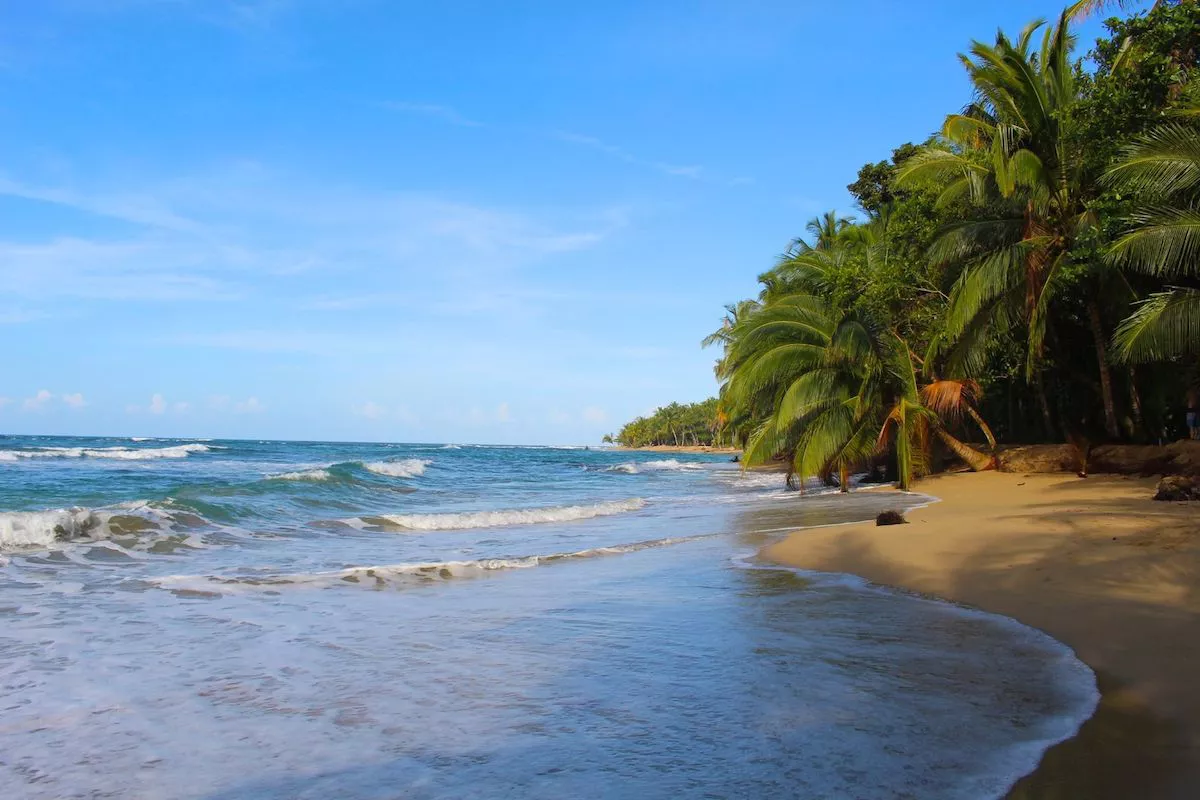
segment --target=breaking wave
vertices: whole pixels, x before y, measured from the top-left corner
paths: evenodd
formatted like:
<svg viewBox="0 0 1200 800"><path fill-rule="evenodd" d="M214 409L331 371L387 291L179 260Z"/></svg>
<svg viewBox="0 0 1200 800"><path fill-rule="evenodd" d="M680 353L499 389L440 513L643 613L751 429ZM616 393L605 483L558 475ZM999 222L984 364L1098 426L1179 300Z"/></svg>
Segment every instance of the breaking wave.
<svg viewBox="0 0 1200 800"><path fill-rule="evenodd" d="M177 527L198 527L208 522L195 514L174 514L141 502L132 502L98 509L78 508L31 511L13 511L0 513L0 551L43 549L70 542L96 542L117 537L137 537L144 534L169 534L178 532Z"/></svg>
<svg viewBox="0 0 1200 800"><path fill-rule="evenodd" d="M455 513L387 515L357 517L344 521L353 527L361 529L374 528L399 531L409 530L430 531L469 529L543 523L568 522L635 511L645 506L645 501L639 498L588 505L565 506Z"/></svg>
<svg viewBox="0 0 1200 800"><path fill-rule="evenodd" d="M167 590L208 594L269 589L287 586L324 588L353 585L376 589L397 588L459 578L477 578L499 571L533 568L558 562L623 554L715 537L721 534L703 534L694 536L667 538L569 552L501 558L453 561L405 563L390 565L352 567L336 571L294 574L228 577L179 575L153 579L153 583Z"/></svg>
<svg viewBox="0 0 1200 800"><path fill-rule="evenodd" d="M364 468L373 473L390 477L407 478L421 477L432 461L427 459L407 459L398 461L368 462L363 463Z"/></svg>
<svg viewBox="0 0 1200 800"><path fill-rule="evenodd" d="M140 448L118 447L95 448L75 447L40 447L27 450L0 450L0 461L15 462L24 459L47 458L84 458L130 460L172 459L185 458L194 453L208 452L213 448L203 444L187 444L158 448Z"/></svg>
<svg viewBox="0 0 1200 800"><path fill-rule="evenodd" d="M631 474L639 474L643 472L674 471L692 471L704 469L702 464L691 462L681 462L674 459L641 462L627 462L608 467L603 471Z"/></svg>
<svg viewBox="0 0 1200 800"><path fill-rule="evenodd" d="M268 476L267 480L308 481L325 481L329 480L333 477L329 469L323 468L312 469L282 473Z"/></svg>

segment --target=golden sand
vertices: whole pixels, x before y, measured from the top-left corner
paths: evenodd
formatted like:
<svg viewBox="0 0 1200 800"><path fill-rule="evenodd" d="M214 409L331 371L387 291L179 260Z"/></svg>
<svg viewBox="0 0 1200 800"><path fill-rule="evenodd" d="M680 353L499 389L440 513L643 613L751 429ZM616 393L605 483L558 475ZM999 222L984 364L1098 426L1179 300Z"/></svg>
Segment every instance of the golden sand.
<svg viewBox="0 0 1200 800"><path fill-rule="evenodd" d="M924 481L917 489L942 501L907 513L909 525L880 527L869 524L802 530L763 550L763 558L791 566L858 575L876 583L902 587L1003 614L1043 630L1068 645L1096 671L1103 697L1099 710L1074 739L1050 749L1037 772L1019 783L1011 798L1200 798L1200 504L1152 502L1154 480L1108 476L1027 475L991 473L942 476Z"/></svg>

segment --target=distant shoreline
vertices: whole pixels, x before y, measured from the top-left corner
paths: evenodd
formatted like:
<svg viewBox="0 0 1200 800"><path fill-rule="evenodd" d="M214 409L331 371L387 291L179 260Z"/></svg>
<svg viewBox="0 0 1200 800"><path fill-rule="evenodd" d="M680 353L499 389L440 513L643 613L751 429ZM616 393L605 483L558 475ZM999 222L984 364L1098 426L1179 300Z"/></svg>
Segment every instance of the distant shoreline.
<svg viewBox="0 0 1200 800"><path fill-rule="evenodd" d="M1091 800L1194 797L1200 782L1200 595L1200 504L1153 502L1155 479L1100 475L1083 480L1070 475L987 473L939 476L922 482L917 490L940 497L942 502L907 512L908 525L877 527L872 523L797 531L759 553L764 560L804 569L854 574L869 580L982 608L1037 627L1069 646L1096 672L1103 699L1096 713L1073 738L1047 750L1038 769L1015 785L1008 798L1085 797Z"/></svg>
<svg viewBox="0 0 1200 800"><path fill-rule="evenodd" d="M611 449L619 451L643 452L678 453L705 453L735 455L741 455L742 449L735 447L721 447L698 445L685 445L681 446L669 445L654 445L641 447L631 447L617 446Z"/></svg>

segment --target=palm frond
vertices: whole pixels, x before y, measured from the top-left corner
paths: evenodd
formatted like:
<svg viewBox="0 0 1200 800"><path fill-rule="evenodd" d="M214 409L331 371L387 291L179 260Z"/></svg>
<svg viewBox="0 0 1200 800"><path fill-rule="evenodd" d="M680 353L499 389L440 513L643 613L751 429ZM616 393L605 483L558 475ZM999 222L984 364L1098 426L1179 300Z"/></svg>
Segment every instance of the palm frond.
<svg viewBox="0 0 1200 800"><path fill-rule="evenodd" d="M1114 243L1110 251L1110 258L1136 271L1157 276L1172 276L1200 274L1200 208L1149 207L1135 212L1128 220L1135 226Z"/></svg>
<svg viewBox="0 0 1200 800"><path fill-rule="evenodd" d="M1155 294L1139 305L1135 312L1118 327L1114 337L1114 353L1117 360L1128 363L1137 363L1153 361L1166 361L1176 357L1200 352L1200 291L1189 288Z"/></svg>

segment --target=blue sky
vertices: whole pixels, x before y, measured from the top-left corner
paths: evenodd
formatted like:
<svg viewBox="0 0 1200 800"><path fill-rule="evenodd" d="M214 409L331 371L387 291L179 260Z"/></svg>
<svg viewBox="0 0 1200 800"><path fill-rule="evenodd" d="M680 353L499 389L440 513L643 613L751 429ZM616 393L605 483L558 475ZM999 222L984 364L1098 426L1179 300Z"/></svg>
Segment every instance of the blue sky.
<svg viewBox="0 0 1200 800"><path fill-rule="evenodd" d="M895 144L924 138L969 97L955 54L971 41L1061 10L1047 2L702 2L406 2L359 0L0 0L0 329L5 355L0 381L0 431L38 433L516 443L587 443L661 404L713 395L712 360L698 341L719 324L723 304L755 293L754 279L817 212L852 208L846 188L861 164L885 158ZM1094 20L1079 31L1084 46L1099 33Z"/></svg>

